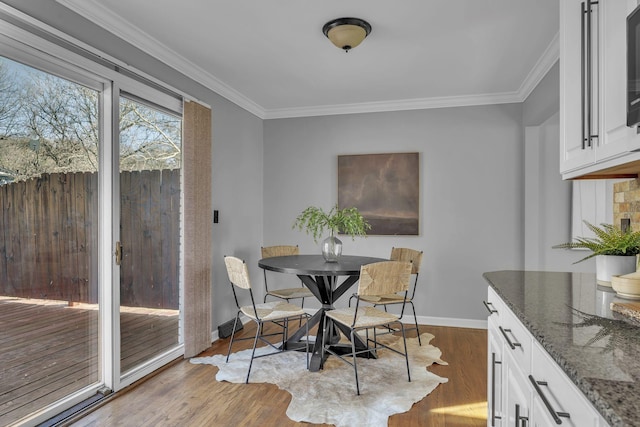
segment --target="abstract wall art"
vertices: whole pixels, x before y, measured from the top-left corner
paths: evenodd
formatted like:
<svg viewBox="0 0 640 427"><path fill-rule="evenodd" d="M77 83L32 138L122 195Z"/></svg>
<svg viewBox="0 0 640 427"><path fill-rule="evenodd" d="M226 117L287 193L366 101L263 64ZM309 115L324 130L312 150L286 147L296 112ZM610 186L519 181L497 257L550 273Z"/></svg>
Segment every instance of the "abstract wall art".
<svg viewBox="0 0 640 427"><path fill-rule="evenodd" d="M338 204L340 208L356 207L372 226L369 235L419 235L419 153L385 153L381 154L338 155Z"/></svg>

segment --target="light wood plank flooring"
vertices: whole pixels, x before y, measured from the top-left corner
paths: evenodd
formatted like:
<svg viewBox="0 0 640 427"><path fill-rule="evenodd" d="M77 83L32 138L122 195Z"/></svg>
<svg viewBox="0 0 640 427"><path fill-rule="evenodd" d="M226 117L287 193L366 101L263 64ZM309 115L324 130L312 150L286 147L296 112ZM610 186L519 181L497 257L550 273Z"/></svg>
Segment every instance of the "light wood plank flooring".
<svg viewBox="0 0 640 427"><path fill-rule="evenodd" d="M185 360L180 360L159 373L124 390L92 412L70 424L75 427L94 426L249 426L298 426L311 424L292 422L285 414L290 398L289 394L270 384L233 384L215 381L216 368L209 365L194 365ZM486 426L486 344L487 334L485 330L428 326L421 326L421 332L431 332L436 337L431 343L442 350L442 358L450 364L446 366L433 365L429 369L434 373L449 378L449 382L438 386L430 395L414 405L409 412L392 416L388 425L392 427L421 426L439 427L468 426ZM226 354L228 339L221 339L201 355ZM250 335L256 330L250 325L245 325L242 336ZM234 351L240 348L243 344L234 345ZM245 346L249 346L251 341L243 341Z"/></svg>

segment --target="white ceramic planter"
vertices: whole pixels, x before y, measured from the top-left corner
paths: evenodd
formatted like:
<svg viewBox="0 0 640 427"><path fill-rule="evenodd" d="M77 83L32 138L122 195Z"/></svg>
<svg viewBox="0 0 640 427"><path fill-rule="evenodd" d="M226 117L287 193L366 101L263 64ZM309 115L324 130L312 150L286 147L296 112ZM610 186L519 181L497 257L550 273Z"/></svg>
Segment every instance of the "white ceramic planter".
<svg viewBox="0 0 640 427"><path fill-rule="evenodd" d="M636 256L622 256L600 255L596 257L596 274L597 282L599 285L611 287L611 275L623 275L635 272L636 270Z"/></svg>

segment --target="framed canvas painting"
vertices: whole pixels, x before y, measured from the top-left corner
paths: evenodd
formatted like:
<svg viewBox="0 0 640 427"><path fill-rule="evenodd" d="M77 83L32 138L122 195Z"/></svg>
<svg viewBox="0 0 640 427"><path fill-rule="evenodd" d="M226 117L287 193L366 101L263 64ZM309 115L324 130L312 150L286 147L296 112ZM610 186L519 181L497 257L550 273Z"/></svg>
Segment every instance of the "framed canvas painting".
<svg viewBox="0 0 640 427"><path fill-rule="evenodd" d="M338 155L338 204L340 208L356 207L372 226L368 234L373 235L419 235L419 153L385 153L381 154Z"/></svg>

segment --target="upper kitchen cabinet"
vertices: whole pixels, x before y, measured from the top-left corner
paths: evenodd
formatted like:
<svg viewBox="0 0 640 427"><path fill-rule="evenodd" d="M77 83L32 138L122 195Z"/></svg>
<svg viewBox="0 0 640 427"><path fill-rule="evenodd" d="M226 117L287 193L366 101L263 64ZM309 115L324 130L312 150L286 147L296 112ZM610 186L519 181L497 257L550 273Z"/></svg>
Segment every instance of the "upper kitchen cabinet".
<svg viewBox="0 0 640 427"><path fill-rule="evenodd" d="M640 170L640 153L633 151L640 149L640 139L633 128L626 126L627 59L626 24L627 17L637 6L637 0L561 0L560 5L560 170L564 179L579 178L607 178L636 176Z"/></svg>

